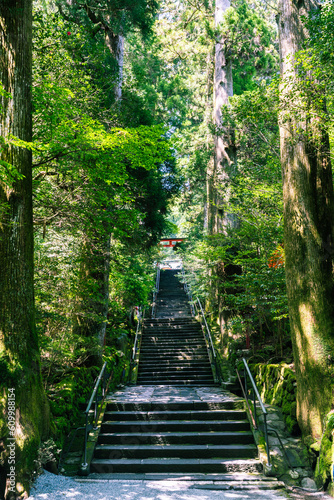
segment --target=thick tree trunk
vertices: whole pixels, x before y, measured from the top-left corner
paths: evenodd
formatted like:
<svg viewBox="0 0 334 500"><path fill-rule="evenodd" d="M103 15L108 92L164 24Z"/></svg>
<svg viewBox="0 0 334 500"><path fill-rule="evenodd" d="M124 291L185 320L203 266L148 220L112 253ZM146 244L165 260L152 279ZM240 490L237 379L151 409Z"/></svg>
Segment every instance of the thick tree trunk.
<svg viewBox="0 0 334 500"><path fill-rule="evenodd" d="M116 71L116 80L114 84L114 92L115 102L118 103L121 101L122 95L123 74L124 58L124 37L119 34L115 34L110 30L106 30L106 44L116 61L117 66Z"/></svg>
<svg viewBox="0 0 334 500"><path fill-rule="evenodd" d="M207 56L206 85L206 100L205 123L207 130L206 148L209 153L212 147L212 134L210 131L210 126L212 121L213 105L212 95L213 89L214 65L214 45L211 46ZM213 166L213 158L210 154L210 159L207 166L206 175L206 190L204 196L204 207L203 224L204 232L211 234L213 228L209 228L210 200L212 198L211 193Z"/></svg>
<svg viewBox="0 0 334 500"><path fill-rule="evenodd" d="M285 231L286 278L292 339L293 343L297 382L297 414L298 422L304 435L310 435L314 438L321 437L324 415L333 408L334 398L333 368L334 364L334 296L333 263L333 188L328 136L319 116L325 110L316 108L316 103L302 95L298 88L298 73L294 63L295 54L301 49L306 35L301 16L306 15L314 5L310 0L280 0L278 21L280 41L281 74L282 80L280 95L282 112L280 118L281 157L283 176L284 217Z"/></svg>
<svg viewBox="0 0 334 500"><path fill-rule="evenodd" d="M80 277L77 298L76 312L74 318L73 332L78 336L91 339L91 345L89 354L86 364L90 366L99 366L102 362L102 355L106 332L109 298L110 251L110 235L108 231L102 235L93 235L92 239L86 239L82 246L81 256Z"/></svg>
<svg viewBox="0 0 334 500"><path fill-rule="evenodd" d="M213 103L213 122L215 127L214 146L214 153L212 161L208 163L207 172L207 231L209 235L222 234L227 236L228 230L235 229L238 225L238 220L229 209L231 176L236 172L236 150L234 140L234 131L227 125L223 115L223 109L230 105L229 98L233 96L232 62L224 36L217 35L214 54ZM215 25L217 32L223 23L226 10L231 6L230 0L215 0ZM218 306L219 318L224 315L222 298L220 294L218 281L211 280L209 302ZM220 263L214 269L213 274L218 278ZM219 319L220 325L227 322L221 323Z"/></svg>
<svg viewBox="0 0 334 500"><path fill-rule="evenodd" d="M11 146L5 146L1 152L1 160L14 166L18 174L15 179L2 179L0 187L0 352L4 371L1 375L1 396L6 404L9 389L13 388L15 393L16 415L15 481L19 491L28 488L29 474L34 466L33 461L42 436L46 434L48 427L48 408L41 381L39 352L34 313L32 193L32 170L31 153L27 149ZM24 141L31 141L32 133L31 101L32 49L32 0L2 0L0 4L0 80L11 97L2 97L1 105L0 135L5 138L12 134ZM1 436L6 436L5 446L11 444L9 430L4 428ZM5 453L5 473L9 472L9 464ZM0 166L4 173L8 167Z"/></svg>
<svg viewBox="0 0 334 500"><path fill-rule="evenodd" d="M236 223L233 216L229 214L227 205L229 199L230 189L229 184L231 172L235 169L236 159L236 155L234 143L234 133L223 123L222 106L229 106L229 97L233 96L232 62L227 52L225 40L222 38L216 41L215 50L214 96L214 107L213 114L214 124L216 128L213 171L208 173L210 187L208 191L209 203L208 201L209 210L208 223L209 231L212 233L226 232L227 227L234 227ZM216 0L215 15L215 24L217 29L221 25L225 12L230 6L230 0Z"/></svg>

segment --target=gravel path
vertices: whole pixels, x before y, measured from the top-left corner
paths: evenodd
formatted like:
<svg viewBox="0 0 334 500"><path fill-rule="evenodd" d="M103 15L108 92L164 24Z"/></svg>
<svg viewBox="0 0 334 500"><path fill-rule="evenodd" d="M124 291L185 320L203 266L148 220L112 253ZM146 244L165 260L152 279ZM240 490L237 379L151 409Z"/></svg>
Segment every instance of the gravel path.
<svg viewBox="0 0 334 500"><path fill-rule="evenodd" d="M82 481L62 476L57 476L45 471L36 481L31 492L30 500L132 500L219 500L281 500L289 498L283 491L254 490L250 491L231 490L223 491L212 489L202 489L211 485L197 484L190 481L168 480L147 481L141 480L114 480Z"/></svg>

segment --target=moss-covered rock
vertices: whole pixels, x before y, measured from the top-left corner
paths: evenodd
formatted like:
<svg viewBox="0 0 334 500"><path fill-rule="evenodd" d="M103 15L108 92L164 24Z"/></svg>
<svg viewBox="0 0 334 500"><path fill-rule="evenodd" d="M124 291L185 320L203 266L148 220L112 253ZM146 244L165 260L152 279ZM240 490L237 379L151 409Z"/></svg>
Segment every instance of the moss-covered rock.
<svg viewBox="0 0 334 500"><path fill-rule="evenodd" d="M262 400L266 403L280 407L287 427L290 432L295 435L299 433L299 429L296 416L296 380L295 375L290 366L284 363L278 364L257 364L252 366L251 369L260 392Z"/></svg>
<svg viewBox="0 0 334 500"><path fill-rule="evenodd" d="M71 428L79 424L80 412L80 404L85 402L92 391L95 379L99 369L96 367L83 367L75 367L71 373L66 374L66 377L59 382L52 385L49 389L48 393L51 411L53 418L55 432L53 435L58 445L62 445L64 438L69 432Z"/></svg>
<svg viewBox="0 0 334 500"><path fill-rule="evenodd" d="M325 428L319 447L319 441L318 443L319 455L317 461L315 473L315 479L318 487L321 488L325 487L326 488L333 479L334 449L333 443L334 431L334 411L332 411L327 415L326 420Z"/></svg>

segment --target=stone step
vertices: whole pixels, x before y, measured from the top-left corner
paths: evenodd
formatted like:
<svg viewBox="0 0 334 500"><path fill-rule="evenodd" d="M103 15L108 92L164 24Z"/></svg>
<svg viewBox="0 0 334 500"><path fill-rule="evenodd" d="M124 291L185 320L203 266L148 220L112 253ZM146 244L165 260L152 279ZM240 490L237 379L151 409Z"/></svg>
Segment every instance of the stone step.
<svg viewBox="0 0 334 500"><path fill-rule="evenodd" d="M170 318L170 320L166 321L168 320L162 319L162 320L154 318L144 318L144 324L158 324L156 323L166 324L166 322L170 323L171 324L190 323L192 323L194 324L198 322L192 317L193 318L180 318L174 319L176 318Z"/></svg>
<svg viewBox="0 0 334 500"><path fill-rule="evenodd" d="M207 354L207 349L204 343L203 344L199 344L193 347L191 346L187 346L185 345L181 347L177 345L174 349L173 346L172 346L164 348L159 346L144 346L141 350L141 354L142 352L149 353L154 353L158 354L160 352L164 354L168 355L168 353L173 353L171 354L179 353L183 354L187 353L191 354L192 353L197 353L201 351L202 351Z"/></svg>
<svg viewBox="0 0 334 500"><path fill-rule="evenodd" d="M257 455L257 448L254 444L234 445L189 445L185 444L179 445L147 445L139 443L141 445L135 444L129 445L123 444L119 445L103 444L96 445L94 455L96 459L124 458L129 459L169 458L214 458L225 459L236 458L240 459L253 458Z"/></svg>
<svg viewBox="0 0 334 500"><path fill-rule="evenodd" d="M183 343L173 342L168 343L163 341L161 342L147 342L141 344L141 349L146 351L151 349L156 350L177 350L179 351L185 349L190 350L194 350L202 348L207 348L204 342L195 341L197 342L181 342Z"/></svg>
<svg viewBox="0 0 334 500"><path fill-rule="evenodd" d="M156 312L157 316L155 317L171 318L175 313L176 317L186 316L189 315L190 317L191 313L190 306L186 305L176 305L172 307L171 304L165 305L161 304L161 305L158 304L156 308ZM160 314L164 316L159 316Z"/></svg>
<svg viewBox="0 0 334 500"><path fill-rule="evenodd" d="M167 346L165 347L176 346L180 347L184 346L191 347L205 344L204 338L200 336L183 338L171 337L172 338L160 337L153 336L145 339L145 336L142 341L141 346Z"/></svg>
<svg viewBox="0 0 334 500"><path fill-rule="evenodd" d="M188 317L182 318L176 318L164 319L156 318L144 319L143 327L152 328L171 328L178 329L183 326L187 327L192 327L196 328L199 324L197 320L192 317Z"/></svg>
<svg viewBox="0 0 334 500"><path fill-rule="evenodd" d="M161 312L161 314L158 310L156 313L156 317L159 318L163 318L167 319L171 318L171 316L175 317L179 316L181 317L185 317L188 313L188 312L182 311L171 311ZM189 311L189 317L191 317L190 311Z"/></svg>
<svg viewBox="0 0 334 500"><path fill-rule="evenodd" d="M167 327L159 329L153 327L151 328L147 328L143 329L143 337L155 337L155 336L159 337L176 338L189 338L193 336L203 336L201 328L197 329L190 327L186 329L180 328L171 328Z"/></svg>
<svg viewBox="0 0 334 500"><path fill-rule="evenodd" d="M208 356L206 351L198 351L194 353L184 352L181 354L178 352L169 352L164 357L163 352L159 351L160 352L146 352L142 353L142 359L139 363L146 361L153 362L159 364L160 361L168 362L173 361L178 361L181 365L183 361L203 361L208 362Z"/></svg>
<svg viewBox="0 0 334 500"><path fill-rule="evenodd" d="M209 401L211 402L197 400L181 402L145 401L134 402L118 401L107 401L106 410L109 411L116 411L120 412L122 411L135 412L139 411L143 412L158 411L181 411L204 410L210 410L243 409L244 403L242 399L237 400L231 399L233 400L224 399L224 401Z"/></svg>
<svg viewBox="0 0 334 500"><path fill-rule="evenodd" d="M171 355L166 357L162 356L158 357L158 356L153 359L151 356L144 356L142 360L138 362L140 367L143 362L143 365L146 365L146 363L162 366L171 366L176 364L191 363L204 363L209 364L207 353L203 354L181 357L183 356L178 353L173 356ZM161 360L161 365L159 364Z"/></svg>
<svg viewBox="0 0 334 500"><path fill-rule="evenodd" d="M166 349L162 349L150 347L147 347L141 350L140 357L139 361L144 358L148 358L152 361L157 360L157 362L160 362L161 358L169 362L169 358L183 360L181 359L190 361L193 359L202 359L209 360L207 348L203 346L199 348L193 349L190 348L178 349L173 350L172 348Z"/></svg>
<svg viewBox="0 0 334 500"><path fill-rule="evenodd" d="M180 372L184 373L188 373L199 374L205 372L211 372L211 366L209 362L207 362L200 364L190 364L189 362L185 363L179 360L179 362L173 365L169 364L151 363L147 362L139 364L139 372L142 373L146 372L153 373L158 374L156 373L176 374Z"/></svg>
<svg viewBox="0 0 334 500"><path fill-rule="evenodd" d="M186 310L190 307L188 301L175 300L167 299L166 300L166 301L157 299L159 300L156 300L156 305L158 309L161 308L167 308L174 309L183 308Z"/></svg>
<svg viewBox="0 0 334 500"><path fill-rule="evenodd" d="M203 342L205 341L204 337L201 333L194 335L177 335L179 336L173 335L158 335L154 334L150 335L142 335L142 344L149 344L160 343L171 344L176 343L181 345L184 344Z"/></svg>
<svg viewBox="0 0 334 500"><path fill-rule="evenodd" d="M153 328L143 330L143 337L148 338L152 338L156 337L161 338L165 338L163 337L170 338L183 339L195 337L203 337L202 329L195 329L192 327L188 329L175 329L163 328L159 329Z"/></svg>
<svg viewBox="0 0 334 500"><path fill-rule="evenodd" d="M132 433L128 434L120 433L108 433L100 434L98 442L101 444L123 444L121 445L135 444L139 445L148 444L163 445L172 444L205 445L214 444L219 445L223 444L225 445L238 443L239 444L253 444L254 442L252 431L246 431L234 432L163 432L158 433L154 432L140 433Z"/></svg>
<svg viewBox="0 0 334 500"><path fill-rule="evenodd" d="M173 351L177 350L177 351L181 352L184 350L188 351L192 351L206 348L206 345L203 338L202 342L197 341L197 342L193 344L189 343L189 344L184 343L180 344L173 343L165 344L156 343L155 345L154 343L146 344L144 343L141 347L142 349L149 350L161 350L165 349L167 351Z"/></svg>
<svg viewBox="0 0 334 500"><path fill-rule="evenodd" d="M145 369L141 369L138 375L138 379L143 380L150 378L169 378L173 377L178 378L184 377L191 378L199 378L197 377L203 378L203 376L212 378L212 372L211 367L207 368L198 369L197 371L191 368L184 367L184 369L180 368L179 369L161 370L156 371Z"/></svg>
<svg viewBox="0 0 334 500"><path fill-rule="evenodd" d="M195 352L202 349L202 350L207 349L206 346L203 341L203 343L190 344L183 344L179 345L175 343L167 344L161 343L153 344L145 344L141 346L141 352L158 352L160 351L165 353L172 352L182 353L185 352Z"/></svg>
<svg viewBox="0 0 334 500"><path fill-rule="evenodd" d="M285 488L285 483L274 478L270 478L270 480L254 480L246 479L239 481L232 478L230 481L215 481L214 484L204 484L196 485L196 489L215 491L254 491L254 493L258 491L263 491L276 490Z"/></svg>
<svg viewBox="0 0 334 500"><path fill-rule="evenodd" d="M157 298L158 302L160 300L172 300L176 301L177 300L187 302L189 302L189 299L184 290L176 289L170 289L168 290L160 289Z"/></svg>
<svg viewBox="0 0 334 500"><path fill-rule="evenodd" d="M188 300L184 300L176 299L166 298L166 300L156 299L156 304L157 308L169 308L173 309L184 308L186 309L189 308L189 304Z"/></svg>
<svg viewBox="0 0 334 500"><path fill-rule="evenodd" d="M200 410L186 411L180 410L168 411L135 411L137 412L129 411L122 411L121 413L117 411L106 411L104 415L104 421L118 421L120 418L123 421L152 421L157 422L170 420L177 421L185 421L187 422L195 420L201 420L202 422L209 421L243 420L246 419L246 412L243 410L227 410Z"/></svg>
<svg viewBox="0 0 334 500"><path fill-rule="evenodd" d="M153 385L151 384L160 385L178 385L186 383L195 384L199 384L204 385L214 383L212 373L196 376L185 374L181 374L177 376L171 375L161 375L152 376L154 375L142 376L138 376L138 382L142 385Z"/></svg>
<svg viewBox="0 0 334 500"><path fill-rule="evenodd" d="M143 326L143 331L151 333L152 332L163 333L161 334L168 333L177 335L185 332L201 332L201 325L199 324L195 325L191 323L192 324L172 324L166 323L165 325L159 324L160 325L155 325Z"/></svg>
<svg viewBox="0 0 334 500"><path fill-rule="evenodd" d="M190 473L186 474L182 473L171 473L145 473L141 474L130 473L100 474L92 473L87 479L83 477L74 480L80 482L86 482L95 481L100 479L105 480L118 480L129 481L133 480L140 481L150 480L173 481L178 480L187 482L192 484L195 489L211 489L246 490L251 489L255 490L259 489L263 490L284 488L285 484L273 477L267 477L257 472L253 472L249 473L245 472L219 473L196 474Z"/></svg>
<svg viewBox="0 0 334 500"><path fill-rule="evenodd" d="M142 336L143 341L156 340L161 341L165 340L166 342L179 341L179 342L184 341L204 340L205 338L202 331L196 332L183 333L179 332L166 332L160 333L154 332L150 333L144 332Z"/></svg>
<svg viewBox="0 0 334 500"><path fill-rule="evenodd" d="M142 367L148 368L152 367L153 368L157 367L172 368L180 366L187 366L196 368L199 367L210 367L211 365L209 359L190 360L184 359L175 359L167 360L166 359L164 363L162 359L158 362L150 359L140 361L139 366Z"/></svg>
<svg viewBox="0 0 334 500"><path fill-rule="evenodd" d="M212 372L208 374L203 374L195 375L187 374L181 375L183 374L175 375L171 374L163 375L158 374L154 376L153 375L143 376L140 373L138 376L138 382L142 384L148 383L151 385L153 384L158 385L167 383L170 385L174 385L174 383L200 383L205 386L208 383L213 382Z"/></svg>
<svg viewBox="0 0 334 500"><path fill-rule="evenodd" d="M175 351L169 351L164 354L164 350L156 350L158 351L150 350L146 350L143 352L141 352L141 361L153 361L158 363L162 360L168 361L175 360L182 362L182 360L188 361L197 360L203 360L208 361L208 354L206 349L198 349L195 351L188 351L184 350L183 352Z"/></svg>
<svg viewBox="0 0 334 500"><path fill-rule="evenodd" d="M159 364L161 360L166 363L175 362L180 362L178 363L197 361L204 362L208 362L208 355L206 351L199 351L195 353L185 353L187 352L181 353L177 352L173 353L169 353L164 356L162 352L158 354L159 353L154 353L154 356L152 356L152 353L143 353L142 358L138 363L145 362L151 362Z"/></svg>
<svg viewBox="0 0 334 500"><path fill-rule="evenodd" d="M212 380L213 381L203 380L198 380L195 382L192 380L185 379L172 381L168 379L164 380L144 381L140 382L142 386L160 385L173 386L177 387L182 386L186 387L187 386L194 387L211 386L215 386L218 384Z"/></svg>
<svg viewBox="0 0 334 500"><path fill-rule="evenodd" d="M204 369L211 370L211 366L209 362L206 361L202 362L201 361L197 362L193 362L185 361L181 363L179 359L178 362L168 363L152 363L148 361L146 362L141 362L139 366L139 370L141 373L148 372L154 372L159 371L168 372L190 370L197 370L201 371Z"/></svg>
<svg viewBox="0 0 334 500"><path fill-rule="evenodd" d="M152 338L156 338L161 339L166 338L167 340L172 339L178 339L182 340L183 339L202 338L203 334L201 330L194 330L193 328L186 331L184 330L169 330L163 329L165 330L158 331L152 328L151 331L144 330L143 334L143 338L147 339Z"/></svg>
<svg viewBox="0 0 334 500"><path fill-rule="evenodd" d="M144 330L142 334L143 339L156 338L161 339L165 338L167 340L178 339L183 340L181 339L204 338L202 330L196 330L192 329L187 331L181 330L166 330L166 329L158 331L152 328L149 332L148 330Z"/></svg>
<svg viewBox="0 0 334 500"><path fill-rule="evenodd" d="M256 473L262 471L262 464L257 460L241 460L203 459L93 459L91 466L91 472L108 473L108 472L119 473L150 473L169 472L173 473L176 470L181 473L236 473L245 472Z"/></svg>
<svg viewBox="0 0 334 500"><path fill-rule="evenodd" d="M207 353L199 354L185 355L182 357L178 352L174 355L169 355L165 357L162 355L154 357L154 360L151 355L144 356L139 363L140 367L142 362L145 366L145 363L150 363L159 364L161 360L163 362L169 366L173 363L183 364L184 362L188 363L197 362L203 362L208 363L208 358Z"/></svg>
<svg viewBox="0 0 334 500"><path fill-rule="evenodd" d="M189 305L189 300L187 296L183 294L172 294L162 294L164 295L158 294L158 296L155 303L159 304L163 303L167 305L182 304Z"/></svg>
<svg viewBox="0 0 334 500"><path fill-rule="evenodd" d="M157 365L153 367L151 366L145 366L141 365L139 369L140 371L140 375L164 376L173 375L178 375L187 374L187 376L199 374L208 374L212 375L211 369L210 365L195 367L186 365L186 366L179 365L174 367L161 367Z"/></svg>
<svg viewBox="0 0 334 500"><path fill-rule="evenodd" d="M209 420L201 421L184 421L174 420L146 421L129 420L127 421L103 421L101 428L101 433L123 433L127 434L133 432L152 432L152 428L156 433L167 432L230 432L249 431L250 428L248 420L244 420L208 421Z"/></svg>
<svg viewBox="0 0 334 500"><path fill-rule="evenodd" d="M139 366L144 366L172 368L179 366L200 367L206 367L211 366L208 356L202 356L202 358L197 356L198 359L195 359L187 357L183 357L179 353L176 357L174 356L169 359L168 358L155 360L149 357L147 357L139 362Z"/></svg>

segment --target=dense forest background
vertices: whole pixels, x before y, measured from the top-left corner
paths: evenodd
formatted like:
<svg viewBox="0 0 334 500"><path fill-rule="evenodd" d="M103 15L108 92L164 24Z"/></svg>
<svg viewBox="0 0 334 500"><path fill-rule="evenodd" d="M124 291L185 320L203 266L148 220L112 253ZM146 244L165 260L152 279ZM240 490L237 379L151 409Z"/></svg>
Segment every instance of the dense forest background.
<svg viewBox="0 0 334 500"><path fill-rule="evenodd" d="M148 308L155 279L155 264L162 256L158 243L161 237L176 234L187 239L176 251L182 258L193 293L204 301L220 353L232 367L239 349L249 348L252 363L286 362L295 369L299 391L297 418L304 435L318 441L324 430L324 420L333 408L333 252L333 203L331 157L333 138L334 8L331 2L246 0L228 2L205 0L125 0L78 2L35 0L30 18L31 1L23 0L15 13L6 0L0 8L2 50L1 54L0 219L1 296L0 309L1 434L6 439L6 390L16 387L22 490L26 489L40 443L51 436L58 448L79 416L79 404L85 401L104 360L115 373L114 384L125 383L136 324L136 307ZM8 42L21 21L25 39L12 53ZM7 452L3 446L1 457L4 464ZM23 223L20 218L23 212L29 216ZM5 468L1 488L6 482Z"/></svg>

